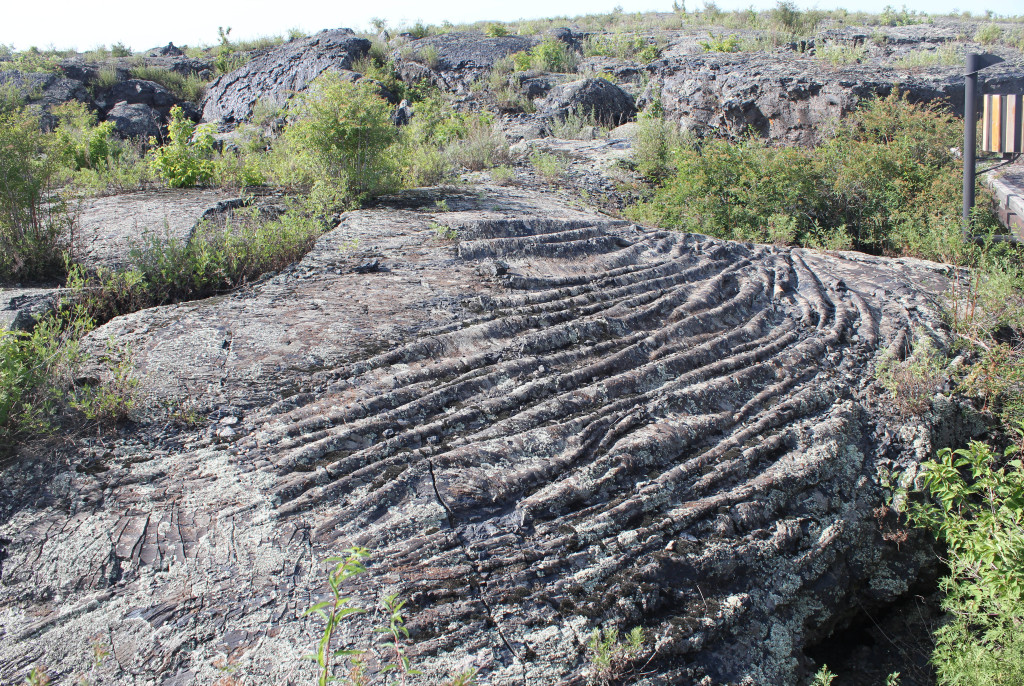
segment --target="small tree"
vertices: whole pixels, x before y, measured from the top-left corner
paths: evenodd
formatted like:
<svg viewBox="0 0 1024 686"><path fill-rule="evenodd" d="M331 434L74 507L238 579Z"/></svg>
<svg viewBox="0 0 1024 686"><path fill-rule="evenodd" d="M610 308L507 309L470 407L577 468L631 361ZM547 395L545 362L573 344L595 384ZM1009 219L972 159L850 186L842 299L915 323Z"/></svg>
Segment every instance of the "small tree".
<svg viewBox="0 0 1024 686"><path fill-rule="evenodd" d="M70 248L70 222L62 200L55 192L58 169L50 138L41 132L38 118L20 108L0 113L0 280L41 280L62 276L64 264L63 252Z"/></svg>
<svg viewBox="0 0 1024 686"><path fill-rule="evenodd" d="M399 131L391 122L391 106L370 88L345 81L336 73L326 73L316 79L310 88L298 100L294 122L286 130L275 150L275 169L280 180L305 189L328 205L354 205L368 198L400 188L401 156L398 149Z"/></svg>
<svg viewBox="0 0 1024 686"><path fill-rule="evenodd" d="M176 106L171 109L168 125L169 143L161 147L156 147L151 151L150 162L153 172L165 180L173 188L191 187L209 182L213 176L215 167L211 157L213 153L214 141L210 126L197 126L186 118L181 107ZM149 145L156 146L157 140L151 137Z"/></svg>

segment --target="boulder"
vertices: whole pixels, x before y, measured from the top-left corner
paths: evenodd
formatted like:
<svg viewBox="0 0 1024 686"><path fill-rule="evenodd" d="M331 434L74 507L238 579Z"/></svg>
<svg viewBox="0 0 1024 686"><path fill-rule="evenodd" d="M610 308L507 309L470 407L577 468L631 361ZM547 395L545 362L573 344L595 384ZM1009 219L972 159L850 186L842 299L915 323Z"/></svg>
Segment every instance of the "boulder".
<svg viewBox="0 0 1024 686"><path fill-rule="evenodd" d="M114 123L116 132L124 138L141 138L148 141L151 136L159 139L162 135L162 123L164 119L159 112L146 104L121 101L115 104L107 113L105 119Z"/></svg>
<svg viewBox="0 0 1024 686"><path fill-rule="evenodd" d="M553 74L534 70L513 73L509 80L516 85L517 89L530 99L540 98L545 96L557 85L565 82L569 77L565 75Z"/></svg>
<svg viewBox="0 0 1024 686"><path fill-rule="evenodd" d="M597 121L606 126L615 126L625 123L635 117L637 111L634 98L620 87L604 79L598 78L591 78L558 85L551 89L546 98L538 103L538 110L543 116L563 118L569 114L581 116L593 116Z"/></svg>
<svg viewBox="0 0 1024 686"><path fill-rule="evenodd" d="M906 592L935 557L923 533L887 530L874 511L885 501L881 474L914 467L944 443L967 437L959 407L937 395L925 417L896 417L890 395L874 378L877 362L924 337L943 347L951 340L935 302L949 284L944 268L930 263L738 243L636 226L572 208L522 188L446 196L449 212L440 213L427 192L345 215L300 263L237 293L118 317L90 335L84 348L107 355L109 338L130 349L150 412L199 413L206 426L172 429L164 417L132 433L68 445L65 460L25 460L0 473L0 681L15 684L41 655L64 674L88 673L94 661L88 637L98 636L119 658L103 663L111 681L133 681L129 667L155 683L213 683L224 652L250 684L309 683L316 668L306 659L323 633L322 620L302 614L311 604L330 597L324 560L356 544L373 550L367 573L346 580L341 591L356 607L378 607L382 591L406 598L410 657L430 684L474 666L490 684L579 684L596 677L585 643L596 628L643 628L648 638L632 667L653 683L797 684L810 679L807 651L859 606L872 613ZM373 644L378 614L346 616L334 648L363 650ZM439 239L436 222L457 239Z"/></svg>
<svg viewBox="0 0 1024 686"><path fill-rule="evenodd" d="M286 43L253 60L236 70L220 77L208 87L202 109L202 119L209 122L239 123L250 117L257 102L266 102L279 107L285 105L292 95L305 89L310 82L325 71L350 70L354 61L367 53L370 47L368 40L354 36L349 29L324 30L309 37Z"/></svg>

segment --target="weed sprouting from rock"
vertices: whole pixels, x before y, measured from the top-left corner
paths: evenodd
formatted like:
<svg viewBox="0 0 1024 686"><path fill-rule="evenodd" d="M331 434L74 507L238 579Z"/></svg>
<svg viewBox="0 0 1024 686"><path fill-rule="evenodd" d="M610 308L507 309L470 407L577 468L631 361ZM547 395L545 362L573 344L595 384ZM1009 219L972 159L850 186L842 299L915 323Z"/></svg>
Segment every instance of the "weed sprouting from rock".
<svg viewBox="0 0 1024 686"><path fill-rule="evenodd" d="M634 663L643 655L645 638L642 627L634 627L620 640L618 630L614 628L603 630L595 628L587 644L590 666L588 683L603 686L620 681L632 668Z"/></svg>
<svg viewBox="0 0 1024 686"><path fill-rule="evenodd" d="M351 605L352 599L343 595L344 582L367 571L364 563L370 556L370 552L364 547L353 547L346 550L344 556L328 558L326 562L334 567L328 571L328 582L332 597L315 604L304 612L303 616L316 615L322 618L325 624L315 653L305 656L318 664L318 686L326 686L330 683L342 681L354 686L368 686L376 682L370 674L370 660L379 666L377 673L385 679L384 683L394 684L389 675L397 675L398 683L404 686L409 683L409 678L423 673L412 665L405 646L410 638L404 611L407 603L396 594L385 595L380 602L386 624L373 628L373 633L386 635L386 639L381 645L386 653L382 656L375 655L373 649L332 649L332 640L341 620L349 616L367 613L366 609ZM468 686L475 683L477 669L469 669L446 681L444 686ZM338 666L338 657L348 661L346 677L335 676Z"/></svg>

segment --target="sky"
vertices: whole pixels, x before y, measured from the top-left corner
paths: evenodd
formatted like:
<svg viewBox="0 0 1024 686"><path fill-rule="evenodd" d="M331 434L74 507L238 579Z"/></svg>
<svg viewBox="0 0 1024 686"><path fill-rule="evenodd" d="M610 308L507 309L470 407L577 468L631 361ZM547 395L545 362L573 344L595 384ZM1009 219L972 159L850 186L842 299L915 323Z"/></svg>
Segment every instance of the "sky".
<svg viewBox="0 0 1024 686"><path fill-rule="evenodd" d="M242 39L286 34L293 27L310 33L326 28L346 27L368 31L372 17L384 18L392 27L417 22L439 24L446 20L455 23L494 20L506 21L610 12L617 5L627 12L671 10L672 0L518 0L514 2L483 3L472 0L451 0L444 2L425 0L320 1L312 0L212 0L206 3L165 1L140 3L136 0L102 0L93 3L80 0L51 0L41 6L25 0L0 0L0 43L21 50L31 47L87 50L120 42L138 52L173 42L177 45L206 45L218 43L218 26L232 27L231 39ZM939 13L968 10L980 15L987 9L1001 15L1024 14L1021 0L912 0L905 5L911 10ZM880 12L887 4L902 5L898 0L840 0L829 4L796 0L800 8L834 9L840 7L853 11ZM717 0L718 7L729 10L751 7L762 9L773 7L778 0ZM687 10L703 6L703 0L686 0Z"/></svg>

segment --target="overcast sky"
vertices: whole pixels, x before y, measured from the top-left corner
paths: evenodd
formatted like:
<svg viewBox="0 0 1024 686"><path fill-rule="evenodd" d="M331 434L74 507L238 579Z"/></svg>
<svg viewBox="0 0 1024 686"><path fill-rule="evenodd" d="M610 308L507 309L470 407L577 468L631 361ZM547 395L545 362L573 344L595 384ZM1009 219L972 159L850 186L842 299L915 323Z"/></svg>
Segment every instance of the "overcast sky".
<svg viewBox="0 0 1024 686"><path fill-rule="evenodd" d="M618 4L627 12L671 9L672 0L518 0L514 2L485 3L467 0L432 2L428 0L319 1L311 0L213 0L207 3L170 0L143 3L136 0L53 0L38 4L24 0L4 0L0 15L0 42L20 50L30 46L86 49L121 42L139 52L171 41L178 45L214 44L218 41L217 26L232 27L232 39L285 34L291 27L313 32L326 28L349 27L358 30L368 29L371 18L380 17L395 25L423 22L437 24L446 20L457 23L485 20L511 20L610 12ZM1003 15L1024 13L1024 4L1019 0L917 0L907 3L908 9L936 13L967 10L980 14L987 9ZM835 8L879 12L888 4L899 6L898 0L854 0L832 4L796 1L800 7ZM718 0L721 9L766 8L776 5L776 0ZM703 0L686 0L688 10L703 5Z"/></svg>

